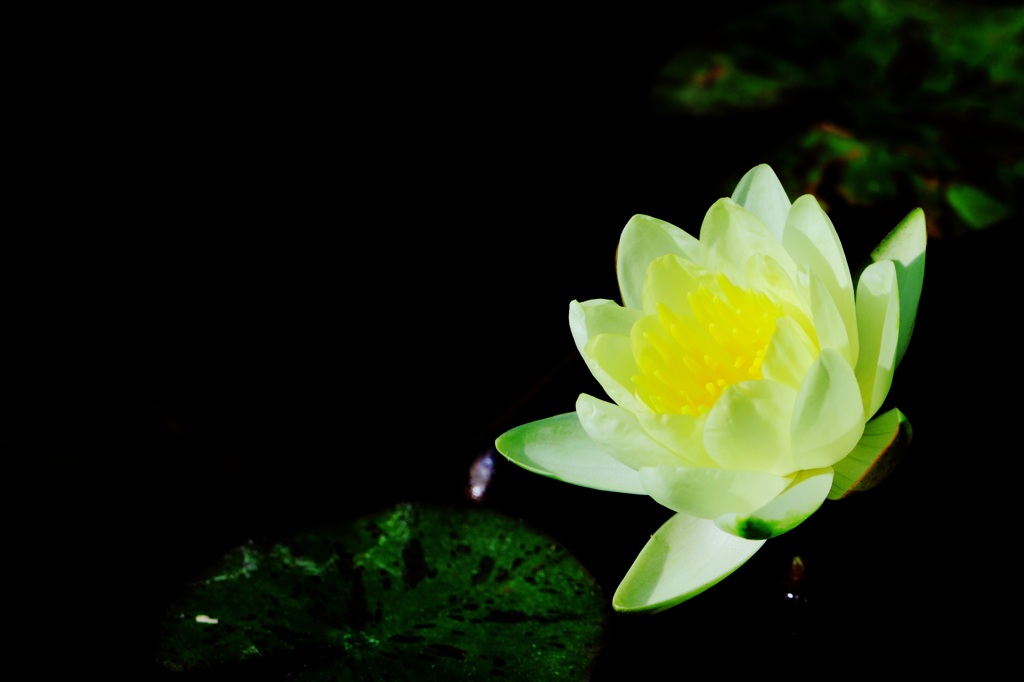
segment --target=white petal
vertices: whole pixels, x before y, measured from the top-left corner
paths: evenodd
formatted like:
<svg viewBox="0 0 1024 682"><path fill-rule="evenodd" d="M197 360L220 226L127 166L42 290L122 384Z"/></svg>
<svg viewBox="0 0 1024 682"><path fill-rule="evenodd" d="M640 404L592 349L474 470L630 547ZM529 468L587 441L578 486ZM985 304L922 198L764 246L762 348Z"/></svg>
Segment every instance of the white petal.
<svg viewBox="0 0 1024 682"><path fill-rule="evenodd" d="M872 264L865 269L860 278L857 289L857 313L860 342L860 351L856 367L856 375L861 389L866 418L871 418L882 405L890 387L895 367L895 357L899 336L899 298L895 268L891 261L883 260Z"/></svg>
<svg viewBox="0 0 1024 682"><path fill-rule="evenodd" d="M815 333L820 348L832 348L839 352L852 367L856 364L858 344L856 334L851 338L849 329L831 294L821 280L808 272L806 278L800 279L806 283Z"/></svg>
<svg viewBox="0 0 1024 682"><path fill-rule="evenodd" d="M781 243L784 228L791 203L775 172L766 164L760 164L746 173L737 185L732 195L732 199L758 217Z"/></svg>
<svg viewBox="0 0 1024 682"><path fill-rule="evenodd" d="M783 242L787 250L798 265L807 265L813 275L824 283L837 307L846 327L848 337L855 340L857 318L854 297L854 289L847 259L839 238L830 220L812 195L803 195L795 201L787 219ZM857 350L855 345L852 349L852 357L856 357Z"/></svg>
<svg viewBox="0 0 1024 682"><path fill-rule="evenodd" d="M766 379L784 383L796 389L801 386L807 373L819 354L818 348L799 324L791 318L783 317L776 320L776 328L766 352L762 367L762 376Z"/></svg>
<svg viewBox="0 0 1024 682"><path fill-rule="evenodd" d="M666 254L675 254L695 261L698 253L698 243L695 237L670 223L644 215L634 215L627 224L620 237L616 258L617 275L624 305L631 308L641 309L642 305L642 294L644 278L649 264L655 259Z"/></svg>
<svg viewBox="0 0 1024 682"><path fill-rule="evenodd" d="M664 303L675 315L692 315L688 294L697 290L702 285L715 287L715 277L704 268L677 256L669 255L652 261L648 270L643 290L643 309L646 315L657 314L657 304Z"/></svg>
<svg viewBox="0 0 1024 682"><path fill-rule="evenodd" d="M833 472L831 468L800 471L788 489L762 508L749 515L727 514L715 519L716 525L723 530L740 538L765 540L780 535L797 526L819 509L829 492L833 478Z"/></svg>
<svg viewBox="0 0 1024 682"><path fill-rule="evenodd" d="M586 434L575 413L567 413L521 425L499 436L495 442L496 449L514 463L528 470L553 478L585 487L616 492L639 494L647 493L640 483L638 473L611 457Z"/></svg>
<svg viewBox="0 0 1024 682"><path fill-rule="evenodd" d="M696 417L685 414L659 413L642 413L636 415L639 422L650 435L683 460L687 465L699 467L713 467L717 466L707 453L703 444L703 429L705 421L705 416Z"/></svg>
<svg viewBox="0 0 1024 682"><path fill-rule="evenodd" d="M628 336L632 325L643 315L639 311L623 307L612 301L605 299L595 299L582 302L572 301L569 308L569 317L570 329L577 347L581 354L589 339L600 334L610 333Z"/></svg>
<svg viewBox="0 0 1024 682"><path fill-rule="evenodd" d="M569 324L576 346L591 372L613 401L633 411L643 411L648 408L634 397L632 377L637 374L629 339L630 328L643 314L639 311L622 307L610 300L596 299L584 302L572 301L569 308Z"/></svg>
<svg viewBox="0 0 1024 682"><path fill-rule="evenodd" d="M599 445L610 455L632 469L659 465L677 466L683 463L676 455L656 441L648 434L633 415L620 407L585 394L581 394L576 403L577 413L580 423L591 439Z"/></svg>
<svg viewBox="0 0 1024 682"><path fill-rule="evenodd" d="M782 383L768 380L739 382L726 388L707 416L704 432L704 445L709 454L721 468L768 472L782 476L790 474L797 470L791 451L790 426L797 395L797 389Z"/></svg>
<svg viewBox="0 0 1024 682"><path fill-rule="evenodd" d="M699 262L711 271L722 272L736 285L746 286L745 271L747 261L754 256L768 257L776 261L791 279L795 278L796 266L782 244L757 217L727 197L715 202L705 215L700 232L701 258Z"/></svg>
<svg viewBox="0 0 1024 682"><path fill-rule="evenodd" d="M747 261L744 272L747 285L750 289L763 292L773 300L781 304L785 313L797 319L810 329L810 311L803 288L798 287L796 283L780 264L771 258L756 254Z"/></svg>
<svg viewBox="0 0 1024 682"><path fill-rule="evenodd" d="M814 469L830 466L847 456L857 444L863 432L865 421L860 389L853 369L839 353L832 349L825 349L809 371L798 393L792 421L792 444L794 460L800 469Z"/></svg>
<svg viewBox="0 0 1024 682"><path fill-rule="evenodd" d="M790 478L754 471L740 471L715 468L701 468L660 466L640 468L640 480L645 489L654 500L672 510L701 518L711 519L730 512L748 514L771 501L789 485Z"/></svg>
<svg viewBox="0 0 1024 682"><path fill-rule="evenodd" d="M745 540L721 531L710 521L690 517L684 514L676 514L651 536L614 593L612 603L616 611L643 611L658 612L687 600L710 588L735 571L763 546L764 541Z"/></svg>
<svg viewBox="0 0 1024 682"><path fill-rule="evenodd" d="M602 334L590 340L585 350L584 356L593 375L613 401L628 410L636 413L648 411L651 409L636 397L632 377L636 376L639 372L635 362L630 338L614 334Z"/></svg>

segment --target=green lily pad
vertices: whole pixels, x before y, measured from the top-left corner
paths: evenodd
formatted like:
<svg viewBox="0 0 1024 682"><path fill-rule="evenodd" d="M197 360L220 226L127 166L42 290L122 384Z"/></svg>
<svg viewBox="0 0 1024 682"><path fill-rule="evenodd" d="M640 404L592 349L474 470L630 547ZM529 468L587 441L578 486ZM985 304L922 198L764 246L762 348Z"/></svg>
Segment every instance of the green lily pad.
<svg viewBox="0 0 1024 682"><path fill-rule="evenodd" d="M234 549L187 587L165 613L157 646L157 661L162 671L175 672L274 675L297 680L588 679L609 622L608 603L596 581L561 545L518 520L481 507L431 507L403 504L342 527L319 528L272 544L250 544Z"/></svg>

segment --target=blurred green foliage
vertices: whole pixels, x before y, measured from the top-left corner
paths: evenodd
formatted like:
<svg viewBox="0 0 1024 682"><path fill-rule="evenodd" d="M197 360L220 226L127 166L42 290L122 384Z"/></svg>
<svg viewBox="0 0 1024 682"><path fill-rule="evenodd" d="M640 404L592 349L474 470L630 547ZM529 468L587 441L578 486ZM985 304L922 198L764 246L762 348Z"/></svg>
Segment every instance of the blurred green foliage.
<svg viewBox="0 0 1024 682"><path fill-rule="evenodd" d="M781 138L765 139L764 154L791 193L815 193L828 206L838 201L863 208L910 200L925 210L932 236L955 236L992 226L1020 212L1024 178L1024 6L920 0L841 0L827 3L801 1L778 4L740 18L670 60L659 75L653 91L654 113L666 116L729 118L737 125L757 125L753 117L769 117L787 132Z"/></svg>

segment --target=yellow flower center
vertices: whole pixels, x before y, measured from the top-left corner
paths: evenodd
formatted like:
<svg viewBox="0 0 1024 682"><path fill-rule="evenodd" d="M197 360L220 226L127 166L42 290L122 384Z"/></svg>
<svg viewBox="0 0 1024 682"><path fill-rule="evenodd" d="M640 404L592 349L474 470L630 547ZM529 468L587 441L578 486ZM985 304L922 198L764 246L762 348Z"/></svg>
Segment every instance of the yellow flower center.
<svg viewBox="0 0 1024 682"><path fill-rule="evenodd" d="M689 310L678 315L659 302L656 314L642 319L643 326L633 333L633 352L640 374L633 377L638 397L658 413L706 414L727 387L741 381L761 378L761 367L778 319L783 313L782 307L762 293L733 285L723 274L717 274L717 292L704 285L687 295Z"/></svg>

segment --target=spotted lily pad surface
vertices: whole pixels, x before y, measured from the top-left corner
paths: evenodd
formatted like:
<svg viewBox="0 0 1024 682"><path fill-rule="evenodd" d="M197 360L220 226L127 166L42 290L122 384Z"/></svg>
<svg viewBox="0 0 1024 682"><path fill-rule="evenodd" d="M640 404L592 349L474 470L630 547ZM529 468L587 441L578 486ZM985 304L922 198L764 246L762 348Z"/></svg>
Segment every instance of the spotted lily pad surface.
<svg viewBox="0 0 1024 682"><path fill-rule="evenodd" d="M482 507L431 507L403 504L344 526L314 530L273 544L236 547L185 589L165 615L157 648L158 665L167 672L197 673L207 680L211 675L270 674L297 680L588 679L608 622L607 600L591 575L561 545L519 521Z"/></svg>

